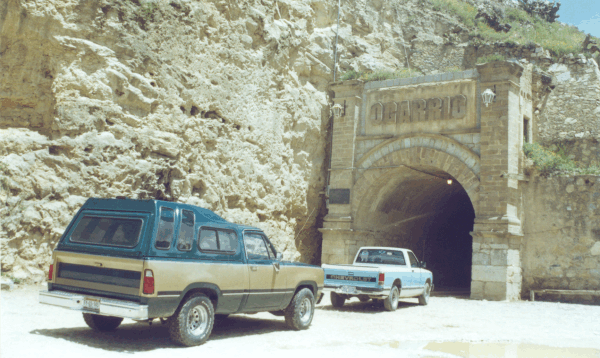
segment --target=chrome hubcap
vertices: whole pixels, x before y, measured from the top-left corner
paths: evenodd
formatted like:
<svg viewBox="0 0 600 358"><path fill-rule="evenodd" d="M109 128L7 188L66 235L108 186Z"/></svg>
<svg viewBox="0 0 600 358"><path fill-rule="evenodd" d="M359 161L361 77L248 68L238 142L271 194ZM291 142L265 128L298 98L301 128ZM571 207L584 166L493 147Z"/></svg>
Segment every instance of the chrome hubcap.
<svg viewBox="0 0 600 358"><path fill-rule="evenodd" d="M428 300L430 295L430 291L431 289L429 284L427 284L425 290L425 299Z"/></svg>
<svg viewBox="0 0 600 358"><path fill-rule="evenodd" d="M198 336L203 334L206 330L208 326L209 321L209 317L208 310L203 306L199 305L194 307L188 312L187 323L188 332L193 335Z"/></svg>
<svg viewBox="0 0 600 358"><path fill-rule="evenodd" d="M392 295L392 306L395 307L397 306L399 298L398 296L398 292L397 290L393 290Z"/></svg>
<svg viewBox="0 0 600 358"><path fill-rule="evenodd" d="M311 318L312 312L312 306L311 302L309 298L303 298L301 302L299 308L299 315L300 321L304 324L308 323Z"/></svg>

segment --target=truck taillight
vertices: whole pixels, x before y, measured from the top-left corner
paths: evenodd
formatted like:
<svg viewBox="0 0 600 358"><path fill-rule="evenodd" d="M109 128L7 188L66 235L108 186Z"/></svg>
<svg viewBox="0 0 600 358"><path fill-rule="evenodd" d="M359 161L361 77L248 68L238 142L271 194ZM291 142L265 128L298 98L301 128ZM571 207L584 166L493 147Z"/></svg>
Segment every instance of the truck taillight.
<svg viewBox="0 0 600 358"><path fill-rule="evenodd" d="M51 281L53 277L53 264L50 264L49 268L48 277L48 281Z"/></svg>
<svg viewBox="0 0 600 358"><path fill-rule="evenodd" d="M144 294L153 294L154 292L154 279L152 270L146 269L144 274L143 291Z"/></svg>
<svg viewBox="0 0 600 358"><path fill-rule="evenodd" d="M383 285L385 280L385 273L379 273L378 283L379 285Z"/></svg>

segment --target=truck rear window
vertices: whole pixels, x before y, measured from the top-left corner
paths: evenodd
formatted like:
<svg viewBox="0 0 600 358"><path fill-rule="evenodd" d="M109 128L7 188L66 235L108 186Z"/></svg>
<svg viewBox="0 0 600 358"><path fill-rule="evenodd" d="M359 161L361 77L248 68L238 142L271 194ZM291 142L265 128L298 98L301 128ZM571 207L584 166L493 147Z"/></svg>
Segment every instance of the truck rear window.
<svg viewBox="0 0 600 358"><path fill-rule="evenodd" d="M363 249L359 254L356 259L356 263L375 263L393 265L406 265L406 262L402 252L401 251L380 249Z"/></svg>
<svg viewBox="0 0 600 358"><path fill-rule="evenodd" d="M104 217L84 216L79 222L73 232L70 238L71 242L90 244L105 246L115 246L131 248L136 246L138 242L143 221L139 219Z"/></svg>

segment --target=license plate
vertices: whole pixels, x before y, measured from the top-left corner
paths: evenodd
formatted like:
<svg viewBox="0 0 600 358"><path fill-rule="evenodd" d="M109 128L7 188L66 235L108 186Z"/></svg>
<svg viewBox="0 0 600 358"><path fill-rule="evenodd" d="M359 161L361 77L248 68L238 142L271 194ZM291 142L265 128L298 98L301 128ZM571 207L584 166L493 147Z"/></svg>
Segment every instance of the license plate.
<svg viewBox="0 0 600 358"><path fill-rule="evenodd" d="M341 286L340 289L341 292L347 294L353 294L357 293L356 287L352 286Z"/></svg>
<svg viewBox="0 0 600 358"><path fill-rule="evenodd" d="M85 297L83 301L83 308L87 310L92 311L99 312L100 306L100 300L98 299L93 298L89 298Z"/></svg>

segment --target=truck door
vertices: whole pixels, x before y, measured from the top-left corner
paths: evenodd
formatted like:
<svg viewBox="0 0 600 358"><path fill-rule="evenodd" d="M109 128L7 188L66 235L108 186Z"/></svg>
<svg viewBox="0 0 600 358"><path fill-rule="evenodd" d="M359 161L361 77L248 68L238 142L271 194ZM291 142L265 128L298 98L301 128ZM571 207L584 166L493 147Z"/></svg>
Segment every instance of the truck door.
<svg viewBox="0 0 600 358"><path fill-rule="evenodd" d="M421 274L421 270L419 262L413 252L409 251L407 251L409 257L412 274L412 288L415 289L422 289L424 285L422 281Z"/></svg>
<svg viewBox="0 0 600 358"><path fill-rule="evenodd" d="M245 249L248 261L249 283L249 293L247 301L243 311L254 311L272 308L277 309L281 306L285 293L285 278L280 272L276 270L273 264L276 258L273 253L262 234L256 233L244 233L244 240Z"/></svg>

